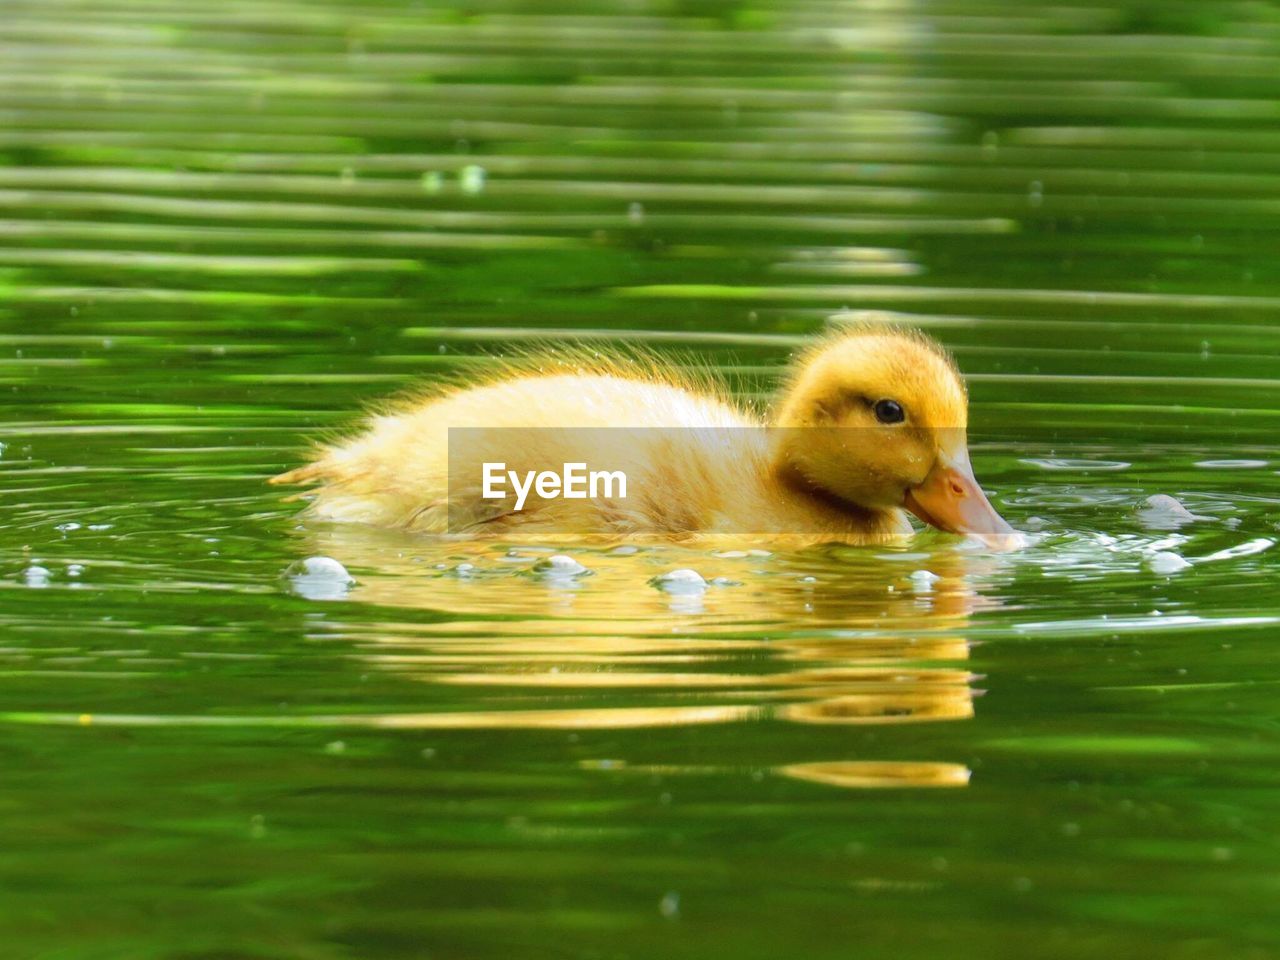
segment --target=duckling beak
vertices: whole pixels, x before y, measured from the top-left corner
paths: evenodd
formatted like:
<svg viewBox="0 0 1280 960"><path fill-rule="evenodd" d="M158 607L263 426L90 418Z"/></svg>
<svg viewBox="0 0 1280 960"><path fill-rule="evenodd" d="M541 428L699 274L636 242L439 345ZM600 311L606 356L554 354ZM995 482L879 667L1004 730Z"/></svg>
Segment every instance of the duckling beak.
<svg viewBox="0 0 1280 960"><path fill-rule="evenodd" d="M947 532L974 535L990 544L997 535L1012 535L1017 533L993 508L974 476L967 451L962 451L958 457L942 456L921 484L906 491L904 506L927 524Z"/></svg>

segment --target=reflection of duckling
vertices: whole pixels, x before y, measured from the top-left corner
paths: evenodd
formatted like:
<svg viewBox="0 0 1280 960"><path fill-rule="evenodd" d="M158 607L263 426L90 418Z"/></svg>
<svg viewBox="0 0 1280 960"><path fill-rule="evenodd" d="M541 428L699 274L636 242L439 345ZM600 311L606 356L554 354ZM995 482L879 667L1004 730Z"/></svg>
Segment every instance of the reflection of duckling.
<svg viewBox="0 0 1280 960"><path fill-rule="evenodd" d="M921 334L860 329L826 338L797 360L768 425L731 401L721 387L695 382L662 365L586 360L513 370L482 384L428 396L373 421L367 431L350 441L324 449L316 462L274 478L273 483L321 482L312 510L321 517L432 532L496 533L797 533L852 542L911 531L903 507L938 529L982 535L1012 534L973 478L966 446L967 396L960 375L942 348ZM521 511L510 500L481 500L482 464L500 462L518 472L553 470L574 461L627 474L630 494L626 500L531 498ZM451 450L450 429L469 431Z"/></svg>
<svg viewBox="0 0 1280 960"><path fill-rule="evenodd" d="M777 768L776 772L796 779L839 787L861 789L917 787L966 787L972 772L964 765L949 763L910 761L831 761L790 764Z"/></svg>

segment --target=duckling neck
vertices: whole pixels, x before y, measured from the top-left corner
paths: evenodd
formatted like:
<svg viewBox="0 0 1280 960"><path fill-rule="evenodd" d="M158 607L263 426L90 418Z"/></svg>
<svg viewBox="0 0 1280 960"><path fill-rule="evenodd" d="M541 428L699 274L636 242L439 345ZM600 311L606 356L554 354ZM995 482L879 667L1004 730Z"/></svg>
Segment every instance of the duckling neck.
<svg viewBox="0 0 1280 960"><path fill-rule="evenodd" d="M818 520L835 532L896 532L902 525L901 511L863 507L815 484L803 475L792 463L778 463L773 466L774 479L786 499L792 502L800 512Z"/></svg>

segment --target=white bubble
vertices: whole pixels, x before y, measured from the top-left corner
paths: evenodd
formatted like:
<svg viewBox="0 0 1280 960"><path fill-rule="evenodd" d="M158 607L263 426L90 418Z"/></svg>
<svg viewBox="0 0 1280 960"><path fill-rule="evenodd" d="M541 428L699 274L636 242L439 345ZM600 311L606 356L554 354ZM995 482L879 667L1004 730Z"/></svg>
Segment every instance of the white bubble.
<svg viewBox="0 0 1280 960"><path fill-rule="evenodd" d="M531 569L547 577L574 577L591 572L586 567L570 556L558 554L538 560Z"/></svg>
<svg viewBox="0 0 1280 960"><path fill-rule="evenodd" d="M1148 566L1153 572L1163 575L1170 575L1192 567L1190 563L1178 554L1166 551L1153 554L1148 560Z"/></svg>
<svg viewBox="0 0 1280 960"><path fill-rule="evenodd" d="M708 582L696 571L689 568L679 568L656 576L649 581L651 585L668 593L684 594L703 593L708 587Z"/></svg>
<svg viewBox="0 0 1280 960"><path fill-rule="evenodd" d="M346 569L338 560L325 556L313 556L300 561L301 571L307 575L316 576L324 576L348 582L354 581Z"/></svg>
<svg viewBox="0 0 1280 960"><path fill-rule="evenodd" d="M482 166L470 164L463 167L459 173L459 186L463 193L470 195L480 194L485 189L486 171Z"/></svg>
<svg viewBox="0 0 1280 960"><path fill-rule="evenodd" d="M33 588L43 588L48 586L52 576L50 571L46 568L37 564L33 564L22 571L22 576L27 586Z"/></svg>
<svg viewBox="0 0 1280 960"><path fill-rule="evenodd" d="M285 575L290 581L293 592L307 599L318 600L331 600L344 598L355 581L343 565L333 558L322 556L314 556L295 562L285 571Z"/></svg>
<svg viewBox="0 0 1280 960"><path fill-rule="evenodd" d="M678 893L673 891L669 891L663 895L659 902L658 908L661 915L665 918L670 919L674 919L678 918L680 911L680 897Z"/></svg>
<svg viewBox="0 0 1280 960"><path fill-rule="evenodd" d="M1175 529L1186 524L1211 519L1211 518L1194 514L1174 497L1162 494L1148 497L1143 508L1138 513L1139 518L1144 525L1151 529L1164 530Z"/></svg>

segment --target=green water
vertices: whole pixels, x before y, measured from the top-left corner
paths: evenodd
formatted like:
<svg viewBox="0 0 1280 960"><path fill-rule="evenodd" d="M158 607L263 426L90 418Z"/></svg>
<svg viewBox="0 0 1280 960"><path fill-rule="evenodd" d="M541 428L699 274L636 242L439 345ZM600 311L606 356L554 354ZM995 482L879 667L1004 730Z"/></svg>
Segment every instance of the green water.
<svg viewBox="0 0 1280 960"><path fill-rule="evenodd" d="M1270 3L719 2L474 2L7 0L0 4L0 591L0 956L22 960L363 960L367 958L1280 957L1279 549L1280 9ZM264 478L301 462L310 439L353 425L363 404L538 336L639 341L716 363L743 394L767 393L790 351L837 316L918 324L950 346L971 380L974 465L1001 514L1038 537L1025 552L994 556L938 534L902 547L718 556L673 548L621 555L566 546L594 575L573 580L537 576L535 550L453 544L305 521ZM682 565L731 581L694 596L662 593L649 578ZM357 581L348 587L285 576L292 563L317 554L341 560ZM1198 519L1179 524L1142 511L1152 495L1175 495Z"/></svg>

